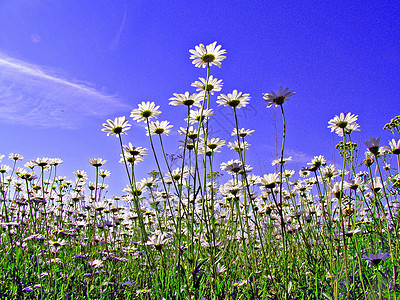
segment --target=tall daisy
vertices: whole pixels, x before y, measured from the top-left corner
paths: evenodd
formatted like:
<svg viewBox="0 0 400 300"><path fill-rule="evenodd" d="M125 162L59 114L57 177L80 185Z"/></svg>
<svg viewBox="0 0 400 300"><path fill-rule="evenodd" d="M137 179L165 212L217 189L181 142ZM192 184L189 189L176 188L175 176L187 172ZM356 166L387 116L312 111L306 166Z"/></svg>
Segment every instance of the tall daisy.
<svg viewBox="0 0 400 300"><path fill-rule="evenodd" d="M336 116L327 123L330 124L327 128L331 128L331 132L336 132L339 136L343 137L343 133L348 134L349 134L353 131L358 130L360 126L356 123L358 116L354 115L349 112L345 115L346 114L342 113L338 116Z"/></svg>
<svg viewBox="0 0 400 300"><path fill-rule="evenodd" d="M113 120L109 119L106 122L108 123L102 123L103 127L102 131L107 132L107 136L111 135L115 135L118 137L119 134L128 134L125 132L131 128L131 126L126 119L125 121L125 116L121 116L123 117L118 117Z"/></svg>
<svg viewBox="0 0 400 300"><path fill-rule="evenodd" d="M268 103L267 106L267 108L271 107L273 105L277 106L281 105L286 101L288 101L288 98L296 93L292 91L287 88L284 90L282 90L282 86L281 86L276 93L272 91L269 92L271 93L264 93L263 96L264 100Z"/></svg>
<svg viewBox="0 0 400 300"><path fill-rule="evenodd" d="M193 59L193 64L197 67L201 67L205 68L208 64L209 66L216 65L221 68L221 61L227 57L222 55L227 52L223 48L221 51L221 45L216 46L217 42L213 43L206 46L206 47L202 44L195 46L194 50L192 49L188 51L192 54L189 59Z"/></svg>
<svg viewBox="0 0 400 300"><path fill-rule="evenodd" d="M149 102L142 102L137 109L133 109L130 115L133 119L138 121L136 122L145 121L152 118L157 118L161 113L160 109L159 111L159 106L156 106L154 102L153 102L147 101Z"/></svg>
<svg viewBox="0 0 400 300"><path fill-rule="evenodd" d="M245 107L249 102L250 98L250 94L241 94L243 93L236 91L238 90L234 90L231 94L226 95L222 94L217 98L220 99L216 101L219 105L230 106L234 108L238 108Z"/></svg>
<svg viewBox="0 0 400 300"><path fill-rule="evenodd" d="M153 121L155 122L151 122L149 125L150 134L153 135L157 134L159 135L164 134L168 136L171 128L173 127L173 125L169 125L169 122L167 121ZM147 131L147 135L149 135L149 134Z"/></svg>
<svg viewBox="0 0 400 300"><path fill-rule="evenodd" d="M174 97L168 99L172 101L168 103L171 105L178 106L178 105L193 106L201 107L200 101L204 98L201 94L191 94L188 92L183 93L185 94L181 94L173 93Z"/></svg>
<svg viewBox="0 0 400 300"><path fill-rule="evenodd" d="M218 92L221 91L223 85L222 80L222 79L219 80L211 75L210 75L207 83L207 80L203 78L199 78L200 81L196 81L190 85L197 88L196 91L199 91L200 93L201 94L205 92L209 92L212 96L214 92Z"/></svg>

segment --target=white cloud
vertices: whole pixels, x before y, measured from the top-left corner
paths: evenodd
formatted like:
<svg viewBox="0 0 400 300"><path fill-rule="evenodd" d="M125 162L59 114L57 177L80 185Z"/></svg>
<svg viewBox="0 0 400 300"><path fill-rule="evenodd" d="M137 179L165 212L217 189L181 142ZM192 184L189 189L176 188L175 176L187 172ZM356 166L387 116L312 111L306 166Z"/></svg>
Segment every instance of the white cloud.
<svg viewBox="0 0 400 300"><path fill-rule="evenodd" d="M8 57L0 53L0 121L13 124L21 124L31 126L50 127L73 128L78 128L83 121L89 117L103 117L107 116L111 113L119 111L126 111L129 109L127 105L123 104L121 100L114 96L106 94L91 87L87 84L79 83L64 79L60 76L53 75L39 67L17 60Z"/></svg>

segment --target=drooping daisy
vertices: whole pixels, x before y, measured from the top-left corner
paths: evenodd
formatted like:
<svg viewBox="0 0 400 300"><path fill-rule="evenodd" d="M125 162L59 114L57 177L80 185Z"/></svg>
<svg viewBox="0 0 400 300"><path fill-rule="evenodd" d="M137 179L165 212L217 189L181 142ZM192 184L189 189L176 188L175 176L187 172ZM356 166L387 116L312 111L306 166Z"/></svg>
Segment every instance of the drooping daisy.
<svg viewBox="0 0 400 300"><path fill-rule="evenodd" d="M380 191L383 187L380 177L375 177L365 186L370 189L374 192L376 192Z"/></svg>
<svg viewBox="0 0 400 300"><path fill-rule="evenodd" d="M123 117L118 117L113 120L109 119L106 122L108 123L102 123L103 127L102 131L107 132L107 136L112 135L116 135L117 138L119 134L128 134L125 132L131 128L131 126L126 119L125 121L125 116L121 116Z"/></svg>
<svg viewBox="0 0 400 300"><path fill-rule="evenodd" d="M281 86L276 93L272 91L269 92L271 93L264 93L263 96L264 100L268 103L267 108L271 107L273 105L278 106L283 104L284 102L289 100L288 98L296 93L294 92L289 90L289 88L285 88L285 90L282 90L282 86Z"/></svg>
<svg viewBox="0 0 400 300"><path fill-rule="evenodd" d="M147 101L149 102L142 102L137 109L133 109L130 115L133 119L138 121L136 122L145 121L152 118L157 118L161 113L160 109L159 111L159 106L156 106L154 102L153 102Z"/></svg>
<svg viewBox="0 0 400 300"><path fill-rule="evenodd" d="M229 106L236 108L238 108L245 107L249 102L250 98L250 94L243 94L242 96L242 92L237 92L239 91L235 90L234 90L231 95L230 93L227 95L222 94L218 96L219 100L215 101L220 105Z"/></svg>
<svg viewBox="0 0 400 300"><path fill-rule="evenodd" d="M172 101L168 103L171 105L178 106L178 105L193 106L201 107L200 101L203 100L203 96L200 94L191 94L188 92L183 93L185 94L181 94L173 93L174 97L168 99Z"/></svg>
<svg viewBox="0 0 400 300"><path fill-rule="evenodd" d="M190 85L197 88L196 91L199 91L201 95L205 92L209 92L212 96L214 92L218 92L221 91L222 87L222 79L219 80L211 75L210 75L207 83L207 80L203 78L199 78L200 81L196 81Z"/></svg>
<svg viewBox="0 0 400 300"><path fill-rule="evenodd" d="M347 113L347 114L342 113L338 116L336 116L327 123L331 124L327 128L331 128L331 132L334 132L338 134L338 135L342 137L343 133L348 134L349 134L353 131L358 130L360 126L356 123L358 116L356 115L352 115L351 113Z"/></svg>
<svg viewBox="0 0 400 300"><path fill-rule="evenodd" d="M168 136L171 128L173 127L173 125L169 125L169 122L167 121L154 121L149 124L150 134L153 135L157 134L159 135L164 134ZM149 131L145 134L149 135Z"/></svg>
<svg viewBox="0 0 400 300"><path fill-rule="evenodd" d="M207 65L211 66L215 64L219 67L221 67L221 61L227 57L222 55L227 52L223 48L221 51L221 45L216 46L217 42L212 43L206 46L206 47L202 44L195 46L195 50L192 49L188 51L192 54L189 59L193 59L193 64L197 67L201 67L205 68Z"/></svg>

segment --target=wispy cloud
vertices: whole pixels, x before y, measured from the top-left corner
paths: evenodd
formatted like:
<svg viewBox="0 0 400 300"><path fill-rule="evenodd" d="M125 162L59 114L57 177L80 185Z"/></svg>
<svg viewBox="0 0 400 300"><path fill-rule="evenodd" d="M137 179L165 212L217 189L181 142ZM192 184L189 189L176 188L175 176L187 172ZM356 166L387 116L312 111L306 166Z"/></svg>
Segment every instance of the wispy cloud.
<svg viewBox="0 0 400 300"><path fill-rule="evenodd" d="M48 71L44 71L41 67L8 57L0 53L0 121L14 124L16 123L31 126L50 127L73 128L78 128L83 121L89 117L104 117L113 112L128 110L128 106L124 104L118 97L99 91L87 84L72 81L63 78Z"/></svg>

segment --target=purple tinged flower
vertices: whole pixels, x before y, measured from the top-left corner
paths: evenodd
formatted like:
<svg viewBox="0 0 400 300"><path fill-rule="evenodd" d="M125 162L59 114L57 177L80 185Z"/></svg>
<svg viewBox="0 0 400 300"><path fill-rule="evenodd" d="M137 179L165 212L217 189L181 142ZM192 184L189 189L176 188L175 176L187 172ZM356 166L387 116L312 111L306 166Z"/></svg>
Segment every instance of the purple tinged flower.
<svg viewBox="0 0 400 300"><path fill-rule="evenodd" d="M375 155L377 155L379 151L379 148L380 138L369 137L371 138L365 142L365 144L368 148L371 153Z"/></svg>
<svg viewBox="0 0 400 300"><path fill-rule="evenodd" d="M23 288L22 291L25 292L32 292L33 290L33 288L32 288L28 286L28 287Z"/></svg>
<svg viewBox="0 0 400 300"><path fill-rule="evenodd" d="M125 286L130 286L134 285L134 282L127 281L125 282L124 282L120 285Z"/></svg>
<svg viewBox="0 0 400 300"><path fill-rule="evenodd" d="M388 253L382 253L382 251L379 252L379 253L367 255L363 255L365 256L363 257L366 261L375 265L377 265L383 260L387 260L385 259L391 255Z"/></svg>

